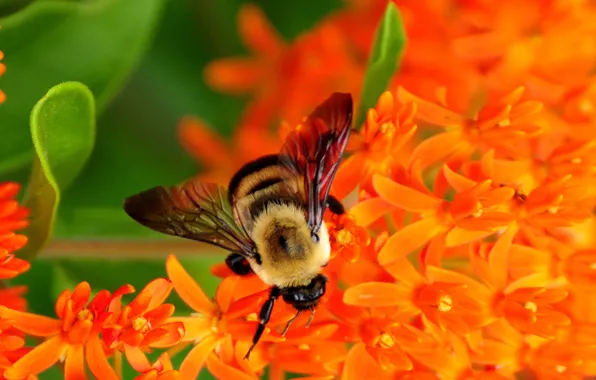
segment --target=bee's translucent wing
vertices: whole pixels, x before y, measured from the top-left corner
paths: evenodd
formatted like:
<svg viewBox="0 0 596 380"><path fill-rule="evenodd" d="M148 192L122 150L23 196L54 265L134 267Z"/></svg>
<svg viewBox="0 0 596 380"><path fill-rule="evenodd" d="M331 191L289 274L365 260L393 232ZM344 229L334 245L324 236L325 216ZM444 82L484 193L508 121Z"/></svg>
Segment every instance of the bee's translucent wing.
<svg viewBox="0 0 596 380"><path fill-rule="evenodd" d="M345 93L333 93L330 97L317 107L308 117L301 126L289 134L281 150L280 159L281 163L299 178L303 180L303 195L307 209L309 226L316 232L320 228L326 206L327 197L334 177L349 137L352 121L353 104L352 95Z"/></svg>
<svg viewBox="0 0 596 380"><path fill-rule="evenodd" d="M204 183L194 180L190 180L179 186L165 187L161 186L152 188L125 199L124 204L124 209L127 214L139 223L156 231L172 235L212 244L232 252L236 252L246 257L254 257L255 245L243 228L236 220L229 199L227 190L222 186L212 183Z"/></svg>

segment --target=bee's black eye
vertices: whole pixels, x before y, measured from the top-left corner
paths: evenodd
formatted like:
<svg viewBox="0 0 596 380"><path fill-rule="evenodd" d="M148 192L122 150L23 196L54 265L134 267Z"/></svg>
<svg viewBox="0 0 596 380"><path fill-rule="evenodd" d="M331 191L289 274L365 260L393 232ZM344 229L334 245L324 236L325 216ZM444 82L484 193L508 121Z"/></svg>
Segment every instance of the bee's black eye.
<svg viewBox="0 0 596 380"><path fill-rule="evenodd" d="M311 234L311 238L314 243L318 243L320 240L319 235L317 233L313 232Z"/></svg>

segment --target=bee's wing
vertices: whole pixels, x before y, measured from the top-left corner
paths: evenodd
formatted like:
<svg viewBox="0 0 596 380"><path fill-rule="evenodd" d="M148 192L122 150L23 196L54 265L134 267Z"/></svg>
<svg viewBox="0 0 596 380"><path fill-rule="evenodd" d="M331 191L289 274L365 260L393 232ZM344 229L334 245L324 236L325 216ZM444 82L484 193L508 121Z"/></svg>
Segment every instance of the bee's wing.
<svg viewBox="0 0 596 380"><path fill-rule="evenodd" d="M303 178L304 199L308 209L308 222L313 231L318 231L321 224L329 190L348 140L352 122L353 101L351 94L341 93L333 93L330 97L317 107L308 117L300 127L290 133L286 139L281 151L280 158L281 163L299 178Z"/></svg>
<svg viewBox="0 0 596 380"><path fill-rule="evenodd" d="M237 223L228 196L228 191L222 186L211 183L204 183L194 180L190 180L179 186L165 187L161 186L152 188L125 199L124 204L124 209L127 214L139 223L156 231L172 235L212 244L247 257L254 257L254 243L249 237L242 226Z"/></svg>

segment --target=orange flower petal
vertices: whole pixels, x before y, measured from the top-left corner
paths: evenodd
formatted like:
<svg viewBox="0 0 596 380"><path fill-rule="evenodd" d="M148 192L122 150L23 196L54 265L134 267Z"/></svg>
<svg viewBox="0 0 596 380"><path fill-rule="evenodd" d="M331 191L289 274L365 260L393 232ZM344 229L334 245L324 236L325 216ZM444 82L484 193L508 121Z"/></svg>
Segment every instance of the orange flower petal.
<svg viewBox="0 0 596 380"><path fill-rule="evenodd" d="M333 180L331 192L336 198L340 200L344 198L362 182L365 171L366 158L357 153L356 153L342 162Z"/></svg>
<svg viewBox="0 0 596 380"><path fill-rule="evenodd" d="M63 355L68 346L66 342L61 339L61 337L57 336L46 341L36 347L21 358L10 368L5 371L4 376L9 380L19 380L29 375L34 375L42 372L54 365Z"/></svg>
<svg viewBox="0 0 596 380"><path fill-rule="evenodd" d="M513 224L503 233L494 245L489 254L488 261L492 280L491 285L498 289L504 289L507 284L508 274L508 259L513 239L517 233L518 229L516 224Z"/></svg>
<svg viewBox="0 0 596 380"><path fill-rule="evenodd" d="M366 349L366 347L361 341L352 347L349 352L346 359L344 368L342 372L341 380L357 380L373 378L380 378L370 373L372 372L381 372L380 368L373 358L370 355Z"/></svg>
<svg viewBox="0 0 596 380"><path fill-rule="evenodd" d="M65 380L86 380L87 378L85 369L84 364L84 356L83 345L78 345L70 346L68 349L65 364Z"/></svg>
<svg viewBox="0 0 596 380"><path fill-rule="evenodd" d="M476 182L461 175L455 172L445 163L442 168L443 175L451 187L458 193L466 191L472 188L478 184Z"/></svg>
<svg viewBox="0 0 596 380"><path fill-rule="evenodd" d="M456 226L451 229L447 234L445 242L446 247L454 247L480 240L495 233L494 231L475 231L477 230L472 231Z"/></svg>
<svg viewBox="0 0 596 380"><path fill-rule="evenodd" d="M204 77L209 86L219 91L234 94L240 94L245 93L253 89L257 86L262 73L263 72L259 66L259 62L251 58L225 58L209 62L204 70Z"/></svg>
<svg viewBox="0 0 596 380"><path fill-rule="evenodd" d="M174 288L183 301L194 310L204 315L209 315L216 312L215 306L209 299L198 285L185 270L174 255L170 255L167 260L166 265L166 270Z"/></svg>
<svg viewBox="0 0 596 380"><path fill-rule="evenodd" d="M87 343L85 348L86 360L89 368L92 373L97 379L108 380L119 380L119 377L110 365L108 361L100 339L96 334L95 336L91 336Z"/></svg>
<svg viewBox="0 0 596 380"><path fill-rule="evenodd" d="M346 304L366 307L375 307L394 306L406 303L411 292L412 291L396 284L381 282L370 282L356 285L347 289L344 294L344 301Z"/></svg>
<svg viewBox="0 0 596 380"><path fill-rule="evenodd" d="M379 253L378 258L379 263L384 266L389 265L404 258L413 251L425 244L435 236L446 229L444 226L440 225L436 219L432 218L426 218L409 225L400 230L389 238Z"/></svg>
<svg viewBox="0 0 596 380"><path fill-rule="evenodd" d="M222 137L211 130L206 123L201 120L194 118L186 117L181 120L178 131L179 139L187 152L195 157L200 163L210 166L214 166L221 165L230 161L229 154L229 150Z"/></svg>
<svg viewBox="0 0 596 380"><path fill-rule="evenodd" d="M546 273L535 273L519 279L509 284L505 290L505 294L509 294L519 289L526 288L541 288L547 286L551 280L550 281L550 276Z"/></svg>
<svg viewBox="0 0 596 380"><path fill-rule="evenodd" d="M248 380L254 380L252 377L241 371L233 367L223 363L218 357L212 354L207 357L206 364L207 368L215 378L220 379Z"/></svg>
<svg viewBox="0 0 596 380"><path fill-rule="evenodd" d="M395 262L389 265L385 265L384 268L387 272L397 280L407 285L411 288L414 288L421 284L425 282L424 278L414 267L407 259L403 259Z"/></svg>
<svg viewBox="0 0 596 380"><path fill-rule="evenodd" d="M445 133L440 133L424 140L415 148L410 156L410 165L419 160L420 169L424 169L438 162L442 161L460 149L469 145L460 132L443 132Z"/></svg>
<svg viewBox="0 0 596 380"><path fill-rule="evenodd" d="M124 343L124 352L127 360L133 369L134 368L137 372L145 372L151 370L152 366L144 352L139 348L135 346L131 346Z"/></svg>
<svg viewBox="0 0 596 380"><path fill-rule="evenodd" d="M151 296L151 300L146 310L151 310L156 308L164 302L170 294L173 287L170 281L164 278L157 278L146 285L146 286L141 292L145 291L150 292Z"/></svg>
<svg viewBox="0 0 596 380"><path fill-rule="evenodd" d="M209 355L220 341L215 335L209 335L192 348L185 358L180 367L179 371L182 378L187 379L193 379L197 377Z"/></svg>
<svg viewBox="0 0 596 380"><path fill-rule="evenodd" d="M47 337L53 335L58 334L62 325L62 321L34 314L27 313L9 309L3 306L0 306L0 317L6 319L13 321L13 326L17 329L28 334L40 337Z"/></svg>
<svg viewBox="0 0 596 380"><path fill-rule="evenodd" d="M446 127L457 127L463 125L465 118L458 114L445 108L427 101L414 95L400 86L397 90L397 97L402 104L413 102L417 105L417 112L416 117L421 120L433 124Z"/></svg>
<svg viewBox="0 0 596 380"><path fill-rule="evenodd" d="M400 184L380 175L373 175L373 185L376 192L387 202L395 206L408 211L420 213L435 211L440 205L442 201L439 199L429 196L418 191Z"/></svg>
<svg viewBox="0 0 596 380"><path fill-rule="evenodd" d="M252 4L244 4L240 9L238 14L239 34L243 39L245 44L252 50L260 54L269 56L278 54L284 45L284 42L268 19L264 12L259 8Z"/></svg>
<svg viewBox="0 0 596 380"><path fill-rule="evenodd" d="M390 206L387 202L380 198L372 198L358 203L354 207L350 209L349 213L355 218L356 224L363 227L367 227L388 212Z"/></svg>

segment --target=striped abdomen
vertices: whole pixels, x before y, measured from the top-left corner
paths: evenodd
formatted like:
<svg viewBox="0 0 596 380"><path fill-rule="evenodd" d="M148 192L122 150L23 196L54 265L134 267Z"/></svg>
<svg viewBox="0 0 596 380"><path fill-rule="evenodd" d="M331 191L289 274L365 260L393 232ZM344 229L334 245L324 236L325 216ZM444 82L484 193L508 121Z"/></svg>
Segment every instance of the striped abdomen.
<svg viewBox="0 0 596 380"><path fill-rule="evenodd" d="M228 188L230 195L230 203L234 205L236 216L241 219L248 232L252 231L252 219L259 215L271 202L280 203L292 203L303 207L303 202L298 189L299 185L302 181L298 179L284 167L279 164L279 155L267 155L246 164L234 175L230 181Z"/></svg>

